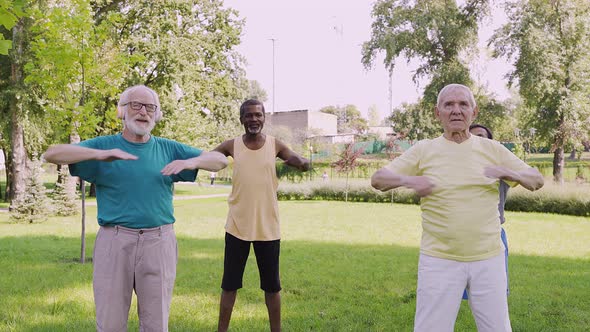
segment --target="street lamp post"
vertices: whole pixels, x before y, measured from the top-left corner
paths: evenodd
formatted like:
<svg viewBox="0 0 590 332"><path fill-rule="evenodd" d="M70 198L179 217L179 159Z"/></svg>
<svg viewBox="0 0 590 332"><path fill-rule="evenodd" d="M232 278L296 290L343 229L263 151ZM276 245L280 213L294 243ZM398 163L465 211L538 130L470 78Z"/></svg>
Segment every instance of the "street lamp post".
<svg viewBox="0 0 590 332"><path fill-rule="evenodd" d="M273 93L272 102L272 110L271 114L274 114L276 105L275 98L276 94L275 83L275 42L278 40L275 38L271 38L269 39L272 43L272 95Z"/></svg>

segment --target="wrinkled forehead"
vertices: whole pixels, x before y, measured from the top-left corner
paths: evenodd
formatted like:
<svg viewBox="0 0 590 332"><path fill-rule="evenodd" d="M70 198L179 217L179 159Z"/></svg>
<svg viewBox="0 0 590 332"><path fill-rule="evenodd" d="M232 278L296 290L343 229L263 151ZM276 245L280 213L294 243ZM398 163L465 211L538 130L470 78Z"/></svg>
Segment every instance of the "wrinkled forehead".
<svg viewBox="0 0 590 332"><path fill-rule="evenodd" d="M440 99L441 103L451 99L456 100L466 100L470 102L471 105L471 95L470 91L466 88L461 86L454 86L456 87L451 87L445 90L441 95Z"/></svg>
<svg viewBox="0 0 590 332"><path fill-rule="evenodd" d="M263 113L263 110L261 105L250 105L246 107L245 108L244 115L245 115L249 113Z"/></svg>
<svg viewBox="0 0 590 332"><path fill-rule="evenodd" d="M152 92L148 89L142 86L133 89L128 92L127 100L126 102L132 101L136 101L144 103L154 104L158 104Z"/></svg>
<svg viewBox="0 0 590 332"><path fill-rule="evenodd" d="M453 84L445 87L441 91L437 99L437 107L442 107L444 103L451 101L456 102L467 102L472 108L476 108L476 103L473 95L471 91L468 87L461 85L457 84Z"/></svg>

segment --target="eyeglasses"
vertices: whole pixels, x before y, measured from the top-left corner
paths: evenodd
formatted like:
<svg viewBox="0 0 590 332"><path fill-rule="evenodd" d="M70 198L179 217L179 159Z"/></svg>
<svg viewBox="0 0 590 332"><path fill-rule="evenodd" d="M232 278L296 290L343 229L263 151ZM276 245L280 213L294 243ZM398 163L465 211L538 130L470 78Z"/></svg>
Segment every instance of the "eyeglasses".
<svg viewBox="0 0 590 332"><path fill-rule="evenodd" d="M135 111L140 111L144 106L146 110L146 112L151 114L156 112L157 108L157 105L151 104L145 104L140 102L134 101L133 101L126 103L122 105L125 106L129 105L131 109Z"/></svg>

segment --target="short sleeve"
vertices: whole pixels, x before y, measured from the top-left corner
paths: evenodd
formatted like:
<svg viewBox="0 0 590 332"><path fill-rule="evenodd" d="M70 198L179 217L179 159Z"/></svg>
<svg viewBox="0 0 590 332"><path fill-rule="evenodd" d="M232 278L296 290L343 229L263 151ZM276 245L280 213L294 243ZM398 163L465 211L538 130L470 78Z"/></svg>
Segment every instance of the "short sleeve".
<svg viewBox="0 0 590 332"><path fill-rule="evenodd" d="M496 150L498 154L497 160L501 161L499 165L507 168L513 171L522 171L531 167L528 165L514 154L503 145L495 141L496 145Z"/></svg>
<svg viewBox="0 0 590 332"><path fill-rule="evenodd" d="M91 183L95 183L96 181L99 168L99 162L95 160L87 160L76 163L69 164L69 169L70 175L75 177L79 177L84 180ZM88 148L95 149L103 149L100 138L95 138L78 143L77 145Z"/></svg>
<svg viewBox="0 0 590 332"><path fill-rule="evenodd" d="M183 160L192 158L200 156L202 154L202 150L180 143L175 142L175 155L176 160ZM198 169L193 170L184 170L177 174L171 176L173 182L194 182L198 173Z"/></svg>
<svg viewBox="0 0 590 332"><path fill-rule="evenodd" d="M419 169L419 165L422 154L424 144L424 141L420 141L390 163L384 167L397 174L408 175L417 175Z"/></svg>

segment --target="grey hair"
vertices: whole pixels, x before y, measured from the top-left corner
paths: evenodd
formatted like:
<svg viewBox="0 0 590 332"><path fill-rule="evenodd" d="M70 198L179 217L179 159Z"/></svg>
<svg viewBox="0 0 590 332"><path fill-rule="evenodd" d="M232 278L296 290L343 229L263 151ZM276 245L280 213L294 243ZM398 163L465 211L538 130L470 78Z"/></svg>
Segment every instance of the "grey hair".
<svg viewBox="0 0 590 332"><path fill-rule="evenodd" d="M148 87L144 85L136 85L128 88L122 93L121 94L119 99L118 106L121 107L125 104L129 102L129 97L130 93L139 89L144 89L150 92L155 101L158 110L161 110L159 98L158 94L155 91Z"/></svg>
<svg viewBox="0 0 590 332"><path fill-rule="evenodd" d="M440 91L437 98L437 102L436 107L440 107L441 100L443 95L449 91L458 88L462 88L466 90L468 92L469 96L469 101L474 109L477 105L474 96L470 88L464 85L460 84L449 84L445 86L440 90Z"/></svg>

